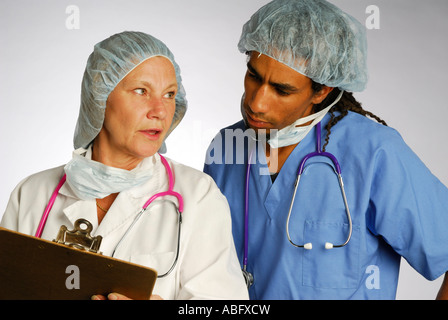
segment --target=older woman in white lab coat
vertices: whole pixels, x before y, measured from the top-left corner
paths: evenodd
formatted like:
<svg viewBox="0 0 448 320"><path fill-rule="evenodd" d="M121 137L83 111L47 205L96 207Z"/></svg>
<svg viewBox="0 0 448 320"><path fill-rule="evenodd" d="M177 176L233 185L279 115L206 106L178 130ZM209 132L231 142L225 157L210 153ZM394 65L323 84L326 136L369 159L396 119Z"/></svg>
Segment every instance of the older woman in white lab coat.
<svg viewBox="0 0 448 320"><path fill-rule="evenodd" d="M14 189L0 226L26 234L35 235L41 221L42 213L61 178L65 175L66 181L59 190L57 197L43 226L41 237L50 240L55 238L62 224L72 229L76 220L84 217L93 225L92 235L103 236L100 250L104 254L156 269L160 275L168 272L173 265L177 251L178 217L176 209L180 204L178 198L171 196L159 197L148 206L148 210L136 221L137 215L150 197L169 188L168 171L172 171L174 179L174 191L180 194L183 200L182 225L178 258L174 268L168 275L156 281L153 295L166 299L248 299L247 291L237 258L232 237L229 207L226 200L210 177L201 172L168 159L169 168L165 167L158 151L164 148L164 140L182 119L186 109L186 101L178 67L169 49L159 40L141 32L123 32L98 43L88 61L83 81L80 113L75 134L73 159L66 165L35 174L24 180ZM114 293L110 298L126 298Z"/></svg>

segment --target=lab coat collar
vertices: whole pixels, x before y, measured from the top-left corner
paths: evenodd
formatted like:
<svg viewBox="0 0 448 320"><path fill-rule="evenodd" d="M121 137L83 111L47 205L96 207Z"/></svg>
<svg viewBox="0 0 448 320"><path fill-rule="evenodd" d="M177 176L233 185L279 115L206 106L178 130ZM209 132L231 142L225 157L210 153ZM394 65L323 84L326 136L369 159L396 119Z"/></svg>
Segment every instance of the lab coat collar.
<svg viewBox="0 0 448 320"><path fill-rule="evenodd" d="M148 197L159 192L164 191L168 189L168 184L167 173L164 167L159 154L157 153L151 157L152 164L152 168L153 173L150 179L146 182L140 185L126 191L127 195L135 198Z"/></svg>
<svg viewBox="0 0 448 320"><path fill-rule="evenodd" d="M123 192L118 195L113 204L105 216L100 225L98 225L97 209L96 208L95 200L79 200L64 209L63 212L72 225L79 219L82 218L88 220L92 225L92 235L100 235L104 238L124 224L132 220L142 207L142 203L141 199L130 197L127 192ZM82 217L80 214L82 211Z"/></svg>
<svg viewBox="0 0 448 320"><path fill-rule="evenodd" d="M64 183L60 189L59 192L59 194L67 197L75 199L79 199L76 195L71 188L68 183Z"/></svg>
<svg viewBox="0 0 448 320"><path fill-rule="evenodd" d="M92 234L100 234L104 237L111 232L137 214L138 212L149 198L152 195L168 189L168 180L166 171L161 161L159 154L155 154L151 160L153 163L153 176L146 182L129 190L124 191L119 194L103 220L100 226L98 226L97 212L96 207L95 200L82 200L78 198L66 182L59 191L59 194L71 198L78 200L63 210L64 214L73 225L77 219L84 218L91 222L93 229ZM83 217L79 216L79 211L84 213Z"/></svg>
<svg viewBox="0 0 448 320"><path fill-rule="evenodd" d="M159 190L163 186L159 185L164 181L161 178L161 174L165 175L166 172L161 161L160 155L157 153L146 159L152 162L149 169L153 171L153 176L146 182L129 190L131 195L136 198L144 196L150 194L155 190ZM64 184L59 191L59 194L75 199L79 199L71 188L68 183L64 183ZM83 152L87 158L91 158L91 146Z"/></svg>
<svg viewBox="0 0 448 320"><path fill-rule="evenodd" d="M98 227L98 219L97 214L96 205L94 200L84 201L80 200L75 202L69 206L63 209L63 212L68 220L70 221L73 227L77 220L82 218L88 220L92 225L92 233L93 235ZM79 212L82 212L82 216L80 216Z"/></svg>

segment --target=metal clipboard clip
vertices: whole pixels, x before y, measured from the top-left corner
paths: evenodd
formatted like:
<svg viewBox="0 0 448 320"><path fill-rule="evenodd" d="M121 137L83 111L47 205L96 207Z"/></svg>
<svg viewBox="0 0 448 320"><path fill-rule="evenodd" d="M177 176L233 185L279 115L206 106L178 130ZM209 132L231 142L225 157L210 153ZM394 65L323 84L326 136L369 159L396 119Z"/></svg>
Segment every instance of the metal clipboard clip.
<svg viewBox="0 0 448 320"><path fill-rule="evenodd" d="M93 228L91 223L85 219L77 219L74 224L74 230L69 231L65 225L62 225L54 242L72 247L78 249L100 254L103 254L99 250L102 240L102 236L91 237L90 233Z"/></svg>

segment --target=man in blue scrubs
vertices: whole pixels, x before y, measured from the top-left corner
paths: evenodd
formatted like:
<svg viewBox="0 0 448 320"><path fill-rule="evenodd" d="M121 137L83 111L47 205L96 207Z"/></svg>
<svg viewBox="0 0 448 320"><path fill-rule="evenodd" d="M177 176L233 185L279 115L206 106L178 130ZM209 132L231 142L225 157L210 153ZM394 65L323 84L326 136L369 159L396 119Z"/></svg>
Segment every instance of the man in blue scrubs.
<svg viewBox="0 0 448 320"><path fill-rule="evenodd" d="M254 278L249 290L251 299L395 299L401 257L427 279L432 280L444 275L448 269L448 190L426 167L405 143L397 131L388 127L384 121L361 107L351 93L364 90L367 80L365 29L359 22L328 2L319 0L276 0L260 8L244 26L238 48L248 55L247 71L244 82L245 90L241 105L243 120L220 131L207 151L204 171L212 176L228 200L232 211L234 239L241 263ZM331 158L317 156L309 159L302 174L289 219L288 215L293 195L299 164L304 157L318 149L332 154L341 166L347 205L344 200ZM447 280L443 282L438 298L448 297ZM320 145L317 140L319 122L321 127ZM336 247L345 242L350 234L350 240L345 246ZM352 228L346 211L350 210ZM332 243L334 247L326 248L326 242Z"/></svg>

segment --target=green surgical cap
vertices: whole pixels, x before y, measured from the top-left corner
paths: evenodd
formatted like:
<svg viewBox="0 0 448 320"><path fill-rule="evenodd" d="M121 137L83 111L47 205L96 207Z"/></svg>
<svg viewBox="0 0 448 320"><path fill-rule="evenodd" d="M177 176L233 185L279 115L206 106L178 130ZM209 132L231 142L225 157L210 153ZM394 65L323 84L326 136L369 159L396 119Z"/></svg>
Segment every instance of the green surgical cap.
<svg viewBox="0 0 448 320"><path fill-rule="evenodd" d="M337 87L342 90L349 91L361 91L365 89L368 78L367 65L367 47L365 27L360 24L356 19L324 0L274 0L258 10L244 26L238 47L241 52L247 52L256 51L272 58L288 66L318 83L331 87Z"/></svg>
<svg viewBox="0 0 448 320"><path fill-rule="evenodd" d="M99 133L103 126L107 98L120 81L137 66L149 58L156 56L162 56L168 58L174 66L178 85L178 92L175 99L176 107L172 123L168 134L177 126L182 119L187 109L187 102L180 74L180 68L176 63L173 55L164 43L150 35L140 32L123 32L112 36L95 45L93 53L89 56L82 82L80 110L74 136L74 145L75 149L88 147Z"/></svg>

